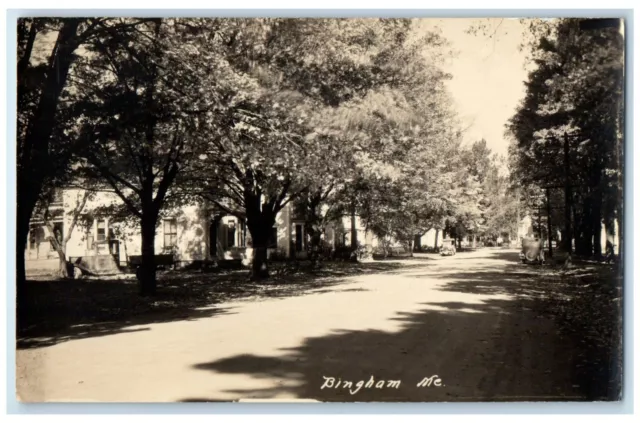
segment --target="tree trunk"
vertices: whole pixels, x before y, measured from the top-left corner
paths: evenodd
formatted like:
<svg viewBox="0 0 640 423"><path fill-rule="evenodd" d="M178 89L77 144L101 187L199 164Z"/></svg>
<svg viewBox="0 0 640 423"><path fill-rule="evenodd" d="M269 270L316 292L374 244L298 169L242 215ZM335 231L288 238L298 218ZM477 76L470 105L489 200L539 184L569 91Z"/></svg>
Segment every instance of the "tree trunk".
<svg viewBox="0 0 640 423"><path fill-rule="evenodd" d="M309 237L308 257L311 261L312 267L315 267L320 258L321 253L322 235L324 232L324 221L319 210L323 200L323 194L317 192L310 195L305 198L306 204L306 211L305 232Z"/></svg>
<svg viewBox="0 0 640 423"><path fill-rule="evenodd" d="M616 241L615 238L615 232L614 219L605 219L604 223L605 227L605 234L606 238L605 247L605 255L608 256L614 254L614 245Z"/></svg>
<svg viewBox="0 0 640 423"><path fill-rule="evenodd" d="M572 201L573 201L571 189L571 185L569 143L568 135L565 132L564 137L564 173L565 171L564 180L564 197L565 201L564 208L564 233L562 234L564 247L567 253L572 254L572 242L573 236L571 219Z"/></svg>
<svg viewBox="0 0 640 423"><path fill-rule="evenodd" d="M269 224L262 225L248 224L253 243L253 255L251 265L250 281L256 281L262 280L270 278L269 277L267 254L268 241L270 232L264 228L271 228L275 222L275 221L268 225Z"/></svg>
<svg viewBox="0 0 640 423"><path fill-rule="evenodd" d="M548 252L549 258L553 258L552 235L552 231L551 210L550 191L548 187L546 189L546 202L547 224L547 230Z"/></svg>
<svg viewBox="0 0 640 423"><path fill-rule="evenodd" d="M32 168L31 165L48 165L47 161L38 161L37 159L47 159L51 134L55 123L54 119L60 95L66 83L69 70L74 59L74 52L78 46L75 36L81 19L66 19L59 32L54 50L49 58L49 65L44 86L41 92L37 109L29 122L23 145L19 149L19 164L27 166L20 170L42 174L42 168Z"/></svg>
<svg viewBox="0 0 640 423"><path fill-rule="evenodd" d="M586 256L591 256L593 253L593 233L591 221L591 200L585 202L584 208L583 225L583 230L584 254Z"/></svg>
<svg viewBox="0 0 640 423"><path fill-rule="evenodd" d="M257 281L267 279L269 278L269 274L267 262L267 249L266 245L260 245L256 243L254 246L254 253L251 265L251 270L250 281Z"/></svg>
<svg viewBox="0 0 640 423"><path fill-rule="evenodd" d="M56 251L58 255L59 261L59 276L64 279L68 279L71 277L69 271L69 266L66 259L66 245L64 244L61 245L58 241L50 241ZM55 237L54 233L51 237Z"/></svg>
<svg viewBox="0 0 640 423"><path fill-rule="evenodd" d="M268 211L268 207L262 207L261 202L261 196L250 193L245 193L246 212L247 214L247 227L249 230L253 246L253 255L251 263L250 281L257 281L269 278L267 251L271 230L275 223L276 213Z"/></svg>
<svg viewBox="0 0 640 423"><path fill-rule="evenodd" d="M64 279L69 279L71 276L69 270L69 264L66 259L66 255L61 247L60 249L56 248L59 258L59 269L60 277Z"/></svg>
<svg viewBox="0 0 640 423"><path fill-rule="evenodd" d="M582 198L578 199L573 211L573 228L575 240L575 250L576 254L582 256L586 255L586 245L584 229L585 212L585 208ZM581 210L578 210L578 207L581 207Z"/></svg>
<svg viewBox="0 0 640 423"><path fill-rule="evenodd" d="M624 224L621 219L617 217L614 221L616 225L614 229L615 229L615 234L614 238L617 242L617 251L613 251L618 254L619 260L622 267L624 264L623 259L623 232L622 234ZM623 272L623 266L619 271Z"/></svg>
<svg viewBox="0 0 640 423"><path fill-rule="evenodd" d="M32 19L30 25L29 32L26 40L19 36L18 44L24 43L24 50L23 54L18 63L17 72L20 79L18 83L21 83L24 76L26 70L30 62L34 44L38 30L38 26L36 22L36 19ZM23 26L25 23L24 19L21 23L19 20L19 26Z"/></svg>
<svg viewBox="0 0 640 423"><path fill-rule="evenodd" d="M356 210L355 205L352 205L351 212L351 247L354 251L356 250L358 246L357 237L356 214Z"/></svg>
<svg viewBox="0 0 640 423"><path fill-rule="evenodd" d="M576 252L583 256L590 256L592 253L592 239L591 226L584 222L581 226L580 234L578 239L579 243L576 247Z"/></svg>
<svg viewBox="0 0 640 423"><path fill-rule="evenodd" d="M569 242L571 243L572 247L569 251L574 251L579 254L579 246L581 242L580 237L578 213L577 206L573 205L571 210L572 212L572 228L571 237Z"/></svg>
<svg viewBox="0 0 640 423"><path fill-rule="evenodd" d="M127 237L123 235L122 239L122 243L124 252L124 259L125 263L128 263L129 257L127 247ZM122 262L122 257L121 260ZM120 264L119 262L118 264Z"/></svg>
<svg viewBox="0 0 640 423"><path fill-rule="evenodd" d="M624 269L624 259L623 254L624 242L623 235L624 227L624 223L623 194L623 190L622 185L618 185L618 189L620 193L617 199L618 201L616 207L617 214L614 220L617 224L617 254L619 258L620 267L620 271L623 275ZM621 176L619 176L619 181L621 181Z"/></svg>
<svg viewBox="0 0 640 423"><path fill-rule="evenodd" d="M435 236L434 247L434 249L437 253L438 247L438 241L439 233L439 229L436 229Z"/></svg>
<svg viewBox="0 0 640 423"><path fill-rule="evenodd" d="M24 248L21 248L21 242L19 239L16 244L16 282L16 293L18 298L22 298L22 294L24 294L24 288L26 281L25 256L25 252Z"/></svg>
<svg viewBox="0 0 640 423"><path fill-rule="evenodd" d="M21 213L21 208L20 199L18 202L16 244L16 287L17 303L20 304L23 302L26 291L26 285L25 252L27 247L27 243L29 235L29 227L30 215L25 215L25 212Z"/></svg>
<svg viewBox="0 0 640 423"><path fill-rule="evenodd" d="M155 294L157 289L155 254L155 241L157 217L153 213L142 214L141 224L142 262L137 274L140 295L146 296Z"/></svg>
<svg viewBox="0 0 640 423"><path fill-rule="evenodd" d="M44 178L52 171L49 156L49 148L51 135L55 124L55 115L60 95L66 83L68 73L74 57L73 53L77 47L77 43L74 38L80 22L80 19L67 19L60 30L54 51L49 59L49 68L36 111L29 121L24 140L18 144L18 162L17 177L19 197L33 197L32 200L20 205L19 212L30 217L36 204L37 197L41 191Z"/></svg>
<svg viewBox="0 0 640 423"><path fill-rule="evenodd" d="M593 255L598 258L602 256L602 245L601 241L602 235L602 198L601 191L599 188L595 190L592 208L592 229L594 241L593 242Z"/></svg>
<svg viewBox="0 0 640 423"><path fill-rule="evenodd" d="M50 233L49 239L48 240L58 255L59 259L59 277L66 279L70 278L70 274L68 268L68 264L66 258L66 246L67 242L63 240L57 240L55 232L54 227L48 218L48 212L45 212L45 223Z"/></svg>
<svg viewBox="0 0 640 423"><path fill-rule="evenodd" d="M420 235L415 235L414 238L414 250L419 252L420 251L422 250L421 240L422 236Z"/></svg>
<svg viewBox="0 0 640 423"><path fill-rule="evenodd" d="M305 230L309 236L309 240L310 244L308 250L309 258L311 262L312 267L316 266L319 259L321 243L321 237L322 231L318 228L314 227L314 225L305 225Z"/></svg>

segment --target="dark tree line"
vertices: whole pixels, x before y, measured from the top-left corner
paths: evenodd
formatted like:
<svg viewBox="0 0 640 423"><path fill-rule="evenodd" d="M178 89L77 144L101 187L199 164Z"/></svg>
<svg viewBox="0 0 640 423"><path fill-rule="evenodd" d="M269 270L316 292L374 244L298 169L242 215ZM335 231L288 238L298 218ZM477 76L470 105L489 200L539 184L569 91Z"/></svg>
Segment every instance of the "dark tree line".
<svg viewBox="0 0 640 423"><path fill-rule="evenodd" d="M522 199L539 198L526 206L543 207L546 188L562 193L565 213L553 223L561 229L565 249L571 251L574 244L576 254L601 256L603 252L600 241L602 224L606 228L607 245L614 245L614 221L619 225L618 233L622 231L623 78L623 37L617 28L588 28L580 19L561 19L537 40L533 53L535 68L528 77L526 97L507 127L515 139L510 152L514 182L524 185L524 191L534 192L533 196L524 195Z"/></svg>

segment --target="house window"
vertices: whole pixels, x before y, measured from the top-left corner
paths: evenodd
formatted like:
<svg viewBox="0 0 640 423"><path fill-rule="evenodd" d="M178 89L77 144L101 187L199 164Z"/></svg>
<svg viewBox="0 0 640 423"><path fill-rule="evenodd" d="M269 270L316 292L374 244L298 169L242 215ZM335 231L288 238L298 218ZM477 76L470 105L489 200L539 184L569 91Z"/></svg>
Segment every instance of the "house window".
<svg viewBox="0 0 640 423"><path fill-rule="evenodd" d="M54 207L63 206L63 190L57 188L54 192L53 198L50 205Z"/></svg>
<svg viewBox="0 0 640 423"><path fill-rule="evenodd" d="M90 249L95 249L96 253L100 255L108 253L108 247L107 243L108 239L108 221L105 219L98 219L96 223L96 233L95 240L91 239L88 240Z"/></svg>
<svg viewBox="0 0 640 423"><path fill-rule="evenodd" d="M177 223L176 219L165 219L164 222L164 226L163 230L164 236L164 248L171 248L177 245Z"/></svg>
<svg viewBox="0 0 640 423"><path fill-rule="evenodd" d="M272 230L271 231L268 243L268 248L277 248L278 227L274 227L270 229Z"/></svg>
<svg viewBox="0 0 640 423"><path fill-rule="evenodd" d="M244 221L240 221L239 224L240 228L239 229L239 246L242 247L246 247L246 225Z"/></svg>
<svg viewBox="0 0 640 423"><path fill-rule="evenodd" d="M96 238L97 242L102 242L106 241L107 228L107 224L106 220L102 219L99 219L97 223L97 234Z"/></svg>
<svg viewBox="0 0 640 423"><path fill-rule="evenodd" d="M236 244L236 225L234 221L228 223L227 230L227 247L234 247Z"/></svg>

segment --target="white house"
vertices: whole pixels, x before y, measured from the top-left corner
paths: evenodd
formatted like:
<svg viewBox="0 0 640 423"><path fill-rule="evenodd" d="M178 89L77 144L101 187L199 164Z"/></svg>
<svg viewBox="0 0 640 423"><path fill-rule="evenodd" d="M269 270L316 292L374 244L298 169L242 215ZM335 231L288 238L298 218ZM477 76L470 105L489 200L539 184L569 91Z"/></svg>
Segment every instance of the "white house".
<svg viewBox="0 0 640 423"><path fill-rule="evenodd" d="M171 212L165 212L156 230L155 247L156 254L173 254L179 266L201 261L218 260L245 260L250 246L250 236L244 219L223 213L214 207L205 203L185 205ZM130 228L114 221L107 216L93 218L93 211L101 207L117 204L121 201L115 193L105 192L87 201L79 219L72 232L66 247L67 258L95 256L112 256L117 264L126 265L130 256L141 255L141 236L137 225ZM305 220L294 215L294 208L289 204L277 214L269 246L270 256L277 251L288 257L303 257L306 253L308 238L305 232ZM49 230L41 219L35 218L31 222L31 227L26 248L26 267L28 274L48 273L58 268L58 255L49 242ZM59 192L50 208L51 221L57 238L62 241L71 226L73 211L83 194L81 189L66 189ZM329 225L324 235L325 242L333 246L350 243L351 227L350 216ZM356 223L359 242L375 246L376 242L373 236L365 230L358 217Z"/></svg>

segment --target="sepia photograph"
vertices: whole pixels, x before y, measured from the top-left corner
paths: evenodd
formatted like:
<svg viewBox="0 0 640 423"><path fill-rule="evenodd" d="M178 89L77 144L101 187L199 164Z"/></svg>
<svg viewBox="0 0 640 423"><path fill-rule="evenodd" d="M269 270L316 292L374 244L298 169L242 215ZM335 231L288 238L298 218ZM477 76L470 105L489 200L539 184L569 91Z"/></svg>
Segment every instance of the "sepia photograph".
<svg viewBox="0 0 640 423"><path fill-rule="evenodd" d="M564 402L621 401L623 389L623 320L625 97L625 19L581 17L362 18L100 17L22 17L16 20L16 139L15 385L17 401L24 403L77 403L306 402L315 403Z"/></svg>

